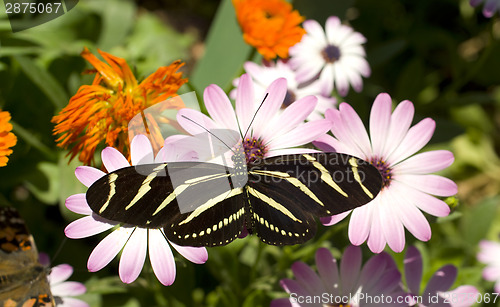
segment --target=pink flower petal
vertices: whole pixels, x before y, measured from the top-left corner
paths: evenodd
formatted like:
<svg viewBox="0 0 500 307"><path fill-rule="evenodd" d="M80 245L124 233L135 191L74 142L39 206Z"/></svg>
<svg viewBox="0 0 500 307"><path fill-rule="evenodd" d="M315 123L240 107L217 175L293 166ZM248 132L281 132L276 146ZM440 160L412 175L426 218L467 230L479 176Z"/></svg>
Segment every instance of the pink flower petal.
<svg viewBox="0 0 500 307"><path fill-rule="evenodd" d="M158 279L163 285L167 286L171 285L175 281L176 273L176 267L174 258L170 247L166 239L160 230L151 230L149 233L149 256L153 270L155 274Z"/></svg>
<svg viewBox="0 0 500 307"><path fill-rule="evenodd" d="M327 143L334 147L337 152L350 154L362 158L367 158L358 147L354 140L352 138L349 131L348 127L343 124L340 111L335 109L328 109L325 113L325 118L331 121L332 125L331 131L336 139L339 141Z"/></svg>
<svg viewBox="0 0 500 307"><path fill-rule="evenodd" d="M87 187L89 187L96 181L107 174L98 169L92 167L86 166L78 166L75 171L75 175L79 181Z"/></svg>
<svg viewBox="0 0 500 307"><path fill-rule="evenodd" d="M405 195L398 192L394 189L390 191L393 195L394 199L399 199L398 203L393 203L394 207L399 209L396 212L404 225L416 238L422 241L428 241L431 237L431 229L429 223L424 216L420 210L413 204L405 198Z"/></svg>
<svg viewBox="0 0 500 307"><path fill-rule="evenodd" d="M202 264L206 262L208 258L208 253L205 247L196 247L184 246L180 246L172 242L169 243L176 249L177 253L178 252L185 258L190 261L197 264Z"/></svg>
<svg viewBox="0 0 500 307"><path fill-rule="evenodd" d="M147 248L147 244L148 230L142 228L136 227L133 232L125 246L122 253L119 265L119 275L122 282L127 283L131 283L136 280L143 268L146 256Z"/></svg>
<svg viewBox="0 0 500 307"><path fill-rule="evenodd" d="M400 209L393 205L399 201L393 198L391 193L384 193L385 198L384 201L380 201L377 209L381 211L380 213L380 217L382 225L384 225L383 230L387 243L392 250L398 253L404 249L405 243L405 233L404 229L403 224L399 218L398 214L393 214Z"/></svg>
<svg viewBox="0 0 500 307"><path fill-rule="evenodd" d="M211 117L214 121L223 125L223 127L231 129L236 129L237 126L236 115L229 99L222 89L216 85L212 84L207 87L204 92L204 99L207 110Z"/></svg>
<svg viewBox="0 0 500 307"><path fill-rule="evenodd" d="M298 261L293 264L291 268L298 283L309 293L313 295L320 295L326 291L323 284L321 280L318 276L309 266L302 262Z"/></svg>
<svg viewBox="0 0 500 307"><path fill-rule="evenodd" d="M120 251L127 242L133 231L133 228L125 227L121 227L116 230L112 232L101 241L94 249L88 259L87 267L90 272L94 272L98 271L107 265Z"/></svg>
<svg viewBox="0 0 500 307"><path fill-rule="evenodd" d="M287 82L285 78L280 78L276 80L267 88L266 92L268 95L260 108L256 113L254 121L252 125L252 136L257 138L264 137L267 125L272 121L274 116L276 116L284 100L287 90ZM260 106L260 101L258 105Z"/></svg>
<svg viewBox="0 0 500 307"><path fill-rule="evenodd" d="M429 281L423 293L424 298L426 297L426 293L432 295L438 292L444 292L448 290L453 284L456 278L457 274L457 268L452 265L446 265L436 271Z"/></svg>
<svg viewBox="0 0 500 307"><path fill-rule="evenodd" d="M414 175L407 174L403 175L398 175L396 180L423 192L426 193L438 196L442 196L446 197L454 195L457 193L457 185L451 180L447 178L441 176L435 175Z"/></svg>
<svg viewBox="0 0 500 307"><path fill-rule="evenodd" d="M255 99L254 90L254 86L252 80L249 75L243 74L240 78L239 84L237 89L236 106L236 115L239 121L239 126L243 133L245 133L249 126L252 118L255 113L255 105L254 103Z"/></svg>
<svg viewBox="0 0 500 307"><path fill-rule="evenodd" d="M116 149L112 147L106 147L106 148L102 150L101 155L102 161L108 173L115 171L115 170L130 166L130 164L124 156Z"/></svg>
<svg viewBox="0 0 500 307"><path fill-rule="evenodd" d="M72 281L68 281L63 283L54 285L51 284L51 291L54 296L77 296L85 293L86 291L86 287L81 283Z"/></svg>
<svg viewBox="0 0 500 307"><path fill-rule="evenodd" d="M341 24L340 19L336 16L330 16L327 20L325 25L325 29L326 35L328 39L328 42L332 43L334 42L337 35L336 33L341 26Z"/></svg>
<svg viewBox="0 0 500 307"><path fill-rule="evenodd" d="M336 224L341 221L350 214L352 210L350 210L336 215L325 217L321 217L320 220L322 224L326 226L330 226Z"/></svg>
<svg viewBox="0 0 500 307"><path fill-rule="evenodd" d="M309 143L316 139L321 135L326 133L331 127L331 122L328 120L319 120L315 121L311 121L299 126L283 135L269 142L268 146L271 148L276 149L299 146Z"/></svg>
<svg viewBox="0 0 500 307"><path fill-rule="evenodd" d="M404 269L406 281L407 286L409 291L414 295L418 295L420 292L420 285L422 278L422 273L423 269L422 258L420 253L416 247L410 246L406 252L404 262Z"/></svg>
<svg viewBox="0 0 500 307"><path fill-rule="evenodd" d="M396 269L392 269L394 270L388 270L377 283L376 282L370 292L376 295L380 295L382 293L390 293L397 289L401 279L401 273ZM398 305L401 306L401 304Z"/></svg>
<svg viewBox="0 0 500 307"><path fill-rule="evenodd" d="M452 301L451 306L454 307L468 307L474 305L479 299L480 292L475 287L467 285L468 286L460 286L455 289L451 291L444 292L443 294L439 295L450 300L450 298L461 298Z"/></svg>
<svg viewBox="0 0 500 307"><path fill-rule="evenodd" d="M280 284L283 289L288 293L295 293L298 295L304 296L308 296L311 294L304 288L303 288L301 284L294 280L289 279L285 278L280 281Z"/></svg>
<svg viewBox="0 0 500 307"><path fill-rule="evenodd" d="M450 207L443 201L430 195L417 190L412 187L394 180L391 184L394 188L399 190L401 195L405 195L406 198L410 200L416 206L421 210L427 213L438 217L442 217L447 216L450 212Z"/></svg>
<svg viewBox="0 0 500 307"><path fill-rule="evenodd" d="M313 38L326 46L327 43L325 33L323 29L319 23L317 21L313 20L307 20L303 22L303 26L306 31L308 36L309 35L313 37Z"/></svg>
<svg viewBox="0 0 500 307"><path fill-rule="evenodd" d="M324 248L319 248L316 253L316 263L318 272L320 277L324 284L324 286L328 292L335 296L341 294L338 285L340 281L337 263L337 261L332 255L328 249Z"/></svg>
<svg viewBox="0 0 500 307"><path fill-rule="evenodd" d="M349 224L348 233L350 241L352 244L357 246L360 245L367 240L371 229L373 210L377 210L380 202L381 193L376 198L367 204L361 207L357 208L353 210Z"/></svg>
<svg viewBox="0 0 500 307"><path fill-rule="evenodd" d="M342 293L353 293L358 289L353 289L356 283L360 274L361 266L362 259L361 248L357 246L348 246L345 250L342 257L340 265L340 276L342 283Z"/></svg>
<svg viewBox="0 0 500 307"><path fill-rule="evenodd" d="M326 96L331 96L334 88L334 85L336 81L336 72L333 64L328 63L324 67L319 76L319 81L322 91L320 94Z"/></svg>
<svg viewBox="0 0 500 307"><path fill-rule="evenodd" d="M58 303L57 307L89 307L89 304L81 300L69 297L63 297L62 299L61 297L62 303Z"/></svg>
<svg viewBox="0 0 500 307"><path fill-rule="evenodd" d="M327 64L333 66L333 72L334 70L336 88L338 92L339 95L343 97L347 95L349 90L349 84L345 71L345 67L342 66L338 63L337 65L333 64Z"/></svg>
<svg viewBox="0 0 500 307"><path fill-rule="evenodd" d="M348 128L347 132L350 138L356 141L355 142L360 151L363 153L363 157L369 156L371 152L371 147L370 140L367 133L363 123L360 118L351 106L345 103L341 103L339 108L343 126L344 125Z"/></svg>
<svg viewBox="0 0 500 307"><path fill-rule="evenodd" d="M409 158L393 167L393 172L400 174L424 174L436 172L446 168L452 164L454 160L454 155L450 151L444 150L436 150L418 154Z"/></svg>
<svg viewBox="0 0 500 307"><path fill-rule="evenodd" d="M93 211L91 209L88 205L86 201L86 193L82 193L78 194L75 194L68 197L65 202L65 206L71 211L75 213L86 215L91 215Z"/></svg>
<svg viewBox="0 0 500 307"><path fill-rule="evenodd" d="M386 137L386 143L384 147L384 151L382 154L383 157L388 157L400 144L406 135L412 123L414 114L414 106L410 101L406 100L398 104L393 112L391 117L389 130Z"/></svg>
<svg viewBox="0 0 500 307"><path fill-rule="evenodd" d="M95 235L108 230L115 226L114 224L102 222L97 220L92 216L86 216L74 221L68 225L65 229L65 234L68 238L75 239L83 238Z"/></svg>
<svg viewBox="0 0 500 307"><path fill-rule="evenodd" d="M361 271L360 277L357 285L362 285L364 293L375 285L374 284L378 283L384 273L389 269L395 269L387 265L387 257L391 258L388 254L383 252L383 253L372 256L364 265Z"/></svg>
<svg viewBox="0 0 500 307"><path fill-rule="evenodd" d="M148 138L144 135L138 135L133 138L130 146L131 148L131 159L132 165L147 164L154 163L154 156L153 149L151 143Z"/></svg>
<svg viewBox="0 0 500 307"><path fill-rule="evenodd" d="M391 121L392 101L390 96L385 93L380 93L376 98L373 104L370 115L370 133L372 146L373 150L373 154L377 157L382 157L387 139L387 134L388 134Z"/></svg>
<svg viewBox="0 0 500 307"><path fill-rule="evenodd" d="M317 103L317 98L313 96L307 96L300 99L293 103L284 110L279 116L274 118L273 122L270 124L266 130L266 135L273 135L274 138L280 138L282 135L296 127L306 119L311 113L314 109Z"/></svg>
<svg viewBox="0 0 500 307"><path fill-rule="evenodd" d="M382 252L385 247L386 243L385 237L383 231L383 227L378 210L372 210L371 227L368 238L368 246L373 253L378 253Z"/></svg>
<svg viewBox="0 0 500 307"><path fill-rule="evenodd" d="M73 271L73 267L67 264L61 264L54 267L52 267L49 276L49 280L51 284L55 284L60 283L66 280L72 275Z"/></svg>
<svg viewBox="0 0 500 307"><path fill-rule="evenodd" d="M206 129L210 129L219 128L215 122L209 117L198 111L191 109L185 108L180 110L179 110L176 117L178 122L182 127L185 130L189 133L193 135L204 133L206 133Z"/></svg>
<svg viewBox="0 0 500 307"><path fill-rule="evenodd" d="M424 147L428 143L432 136L434 132L435 128L435 121L429 118L425 118L414 126L409 129L408 132L397 148L386 158L388 164L393 165L400 161L401 161L412 155Z"/></svg>

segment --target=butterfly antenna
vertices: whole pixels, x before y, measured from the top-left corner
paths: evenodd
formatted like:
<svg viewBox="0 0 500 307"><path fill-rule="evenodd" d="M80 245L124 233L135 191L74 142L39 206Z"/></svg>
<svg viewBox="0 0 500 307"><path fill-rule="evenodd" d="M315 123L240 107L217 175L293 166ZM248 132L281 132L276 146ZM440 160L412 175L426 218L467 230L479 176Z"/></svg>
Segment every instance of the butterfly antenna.
<svg viewBox="0 0 500 307"><path fill-rule="evenodd" d="M189 118L183 115L180 116L188 120L197 125L206 131L211 135L213 136L226 146L226 147L234 153L236 154L232 148L227 145L224 141L217 136L201 125Z"/></svg>
<svg viewBox="0 0 500 307"><path fill-rule="evenodd" d="M60 243L58 248L52 257L51 257L49 266L52 267L52 262L53 264L61 252L62 250L62 249L66 243L68 238L64 236L63 241Z"/></svg>
<svg viewBox="0 0 500 307"><path fill-rule="evenodd" d="M263 105L265 101L269 94L270 93L266 93L261 103L258 108L254 114L254 115L245 133L242 137L242 141L243 141L247 134L249 130L252 125L252 124L255 119L258 112Z"/></svg>

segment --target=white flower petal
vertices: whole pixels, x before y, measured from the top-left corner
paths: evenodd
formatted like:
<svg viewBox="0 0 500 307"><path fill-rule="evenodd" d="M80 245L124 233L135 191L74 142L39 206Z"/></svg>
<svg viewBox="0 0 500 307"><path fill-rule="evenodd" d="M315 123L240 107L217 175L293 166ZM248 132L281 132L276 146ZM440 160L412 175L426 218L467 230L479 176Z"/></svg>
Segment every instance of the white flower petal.
<svg viewBox="0 0 500 307"><path fill-rule="evenodd" d="M132 233L133 228L125 227L121 227L116 230L112 232L107 236L95 247L90 256L88 260L87 267L89 271L94 272L98 271L104 267L116 256L126 243Z"/></svg>
<svg viewBox="0 0 500 307"><path fill-rule="evenodd" d="M205 247L196 247L184 246L180 246L172 242L169 243L176 249L177 253L178 252L185 258L190 261L197 264L202 264L206 262L208 258L208 253Z"/></svg>
<svg viewBox="0 0 500 307"><path fill-rule="evenodd" d="M168 243L161 230L151 230L149 233L149 256L153 270L155 274L158 279L163 285L167 286L171 285L175 281L176 273L176 267L173 255L170 247Z"/></svg>
<svg viewBox="0 0 500 307"><path fill-rule="evenodd" d="M147 248L147 238L148 230L142 228L136 227L125 246L122 253L119 265L119 275L122 282L127 283L131 283L136 280L140 273L144 264L146 256Z"/></svg>
<svg viewBox="0 0 500 307"><path fill-rule="evenodd" d="M86 199L86 193L82 193L78 194L75 194L68 197L65 202L65 206L71 211L79 214L90 215L91 215L93 211L91 209L88 205Z"/></svg>
<svg viewBox="0 0 500 307"><path fill-rule="evenodd" d="M154 156L153 149L151 143L148 138L144 135L138 135L133 138L131 145L131 159L132 165L147 164L154 163Z"/></svg>
<svg viewBox="0 0 500 307"><path fill-rule="evenodd" d="M130 165L126 158L116 149L112 147L108 147L104 149L103 149L101 153L102 163L103 161L104 166L108 172L109 173L122 168L130 166Z"/></svg>
<svg viewBox="0 0 500 307"><path fill-rule="evenodd" d="M49 276L49 280L51 285L57 284L62 282L66 280L72 275L73 271L73 267L67 264L62 264L51 268L51 270Z"/></svg>
<svg viewBox="0 0 500 307"><path fill-rule="evenodd" d="M75 175L79 181L87 187L89 187L96 181L107 174L98 169L92 167L86 166L78 166L75 171Z"/></svg>
<svg viewBox="0 0 500 307"><path fill-rule="evenodd" d="M114 224L102 222L97 220L92 216L86 216L74 221L68 225L65 229L65 233L68 238L76 239L83 238L95 235L108 230L115 226Z"/></svg>

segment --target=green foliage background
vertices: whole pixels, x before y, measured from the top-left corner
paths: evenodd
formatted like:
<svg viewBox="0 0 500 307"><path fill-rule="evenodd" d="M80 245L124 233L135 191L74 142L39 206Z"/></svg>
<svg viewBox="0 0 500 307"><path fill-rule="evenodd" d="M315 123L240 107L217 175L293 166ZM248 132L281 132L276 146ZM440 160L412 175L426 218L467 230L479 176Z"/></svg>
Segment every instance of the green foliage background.
<svg viewBox="0 0 500 307"><path fill-rule="evenodd" d="M317 247L328 247L338 258L348 243L346 222L330 228L322 227L315 240L304 245L279 248L262 244L255 238L247 238L223 247L209 248L209 259L205 265L195 265L177 256L177 278L173 286L164 287L157 281L148 263L137 281L129 285L122 284L117 275L118 260L96 273L86 272L86 261L92 249L102 237L74 240L65 239L63 228L76 217L63 206L67 196L86 191L73 175L77 160L68 164L66 153L55 146L51 117L64 107L80 85L91 83L92 76L82 74L87 65L79 55L85 45L95 52L98 48L126 59L138 76L145 76L176 59L186 61L185 74L191 81L181 91L196 90L199 96L208 84L215 83L226 89L230 88L232 79L242 72L242 64L251 54L251 48L244 43L229 0L215 1L189 0L182 5L173 1L81 0L75 8L55 20L21 32L13 33L4 10L0 16L0 107L10 112L18 141L6 167L0 168L0 205L18 207L34 235L39 249L51 255L55 264L70 263L76 271L71 279L84 282L89 292L81 297L94 306L267 306L271 299L286 296L279 286L279 279L292 276L289 266L298 259L313 265ZM500 231L499 195L500 187L500 55L500 21L498 14L490 19L484 18L479 9L470 8L467 0L379 0L295 0L294 7L308 19L317 19L322 25L328 16L336 15L367 37L366 50L373 75L365 81L362 93L352 92L345 98L366 121L374 97L381 92L388 92L396 102L407 99L416 105L416 121L430 116L437 121L436 133L427 149L449 149L455 154L456 162L442 174L456 181L459 187L458 197L450 200L455 207L449 217L437 219L430 217L433 234L429 242L418 242L407 234L407 245L415 244L424 255L424 283L442 265L452 263L460 269L455 286L473 284L483 293L493 293L493 284L481 279L482 265L475 260L480 239L498 240ZM392 254L401 268L404 254ZM363 245L365 260L372 253Z"/></svg>

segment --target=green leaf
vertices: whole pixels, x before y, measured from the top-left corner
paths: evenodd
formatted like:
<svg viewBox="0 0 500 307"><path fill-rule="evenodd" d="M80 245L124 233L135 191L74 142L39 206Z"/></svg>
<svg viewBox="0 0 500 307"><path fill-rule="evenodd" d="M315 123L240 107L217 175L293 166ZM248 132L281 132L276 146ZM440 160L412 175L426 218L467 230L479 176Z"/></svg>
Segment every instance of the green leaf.
<svg viewBox="0 0 500 307"><path fill-rule="evenodd" d="M486 236L494 219L498 212L498 204L500 200L499 196L486 199L477 206L467 210L464 214L462 221L462 231L464 235L464 240L470 247L475 248L481 239L486 238Z"/></svg>
<svg viewBox="0 0 500 307"><path fill-rule="evenodd" d="M72 195L86 192L87 188L76 178L75 173L75 169L79 166L81 166L81 162L77 159L73 159L70 163L69 161L69 157L64 155L65 154L61 152L60 158L58 162L58 172L59 180L57 181L59 185L58 196L59 205L61 212L61 214L71 220L75 218L80 216L69 211L65 206L65 202L68 197Z"/></svg>
<svg viewBox="0 0 500 307"><path fill-rule="evenodd" d="M41 187L36 183L28 181L26 183L27 188L41 201L47 204L53 204L57 202L58 196L59 188L57 184L60 182L59 177L58 168L56 164L48 162L41 162L37 165L37 169L46 177L42 182L47 187Z"/></svg>
<svg viewBox="0 0 500 307"><path fill-rule="evenodd" d="M191 86L196 90L198 95L210 84L216 84L225 89L229 87L233 79L238 76L244 62L251 53L252 48L244 42L242 36L239 25L236 20L234 9L230 0L223 0L220 5L214 20L210 29L206 43L206 53L196 66L193 72L190 82Z"/></svg>
<svg viewBox="0 0 500 307"><path fill-rule="evenodd" d="M122 44L126 37L129 33L135 21L135 15L136 9L135 4L131 1L118 0L106 1L97 1L89 1L85 3L97 13L101 15L102 21L102 26L100 35L96 45L101 49L106 51L115 46Z"/></svg>
<svg viewBox="0 0 500 307"><path fill-rule="evenodd" d="M67 103L69 99L66 93L62 87L53 77L49 72L35 63L34 61L27 57L21 56L14 56L14 58L20 65L22 69L25 73L40 89L50 99L54 106L57 110L62 109Z"/></svg>

